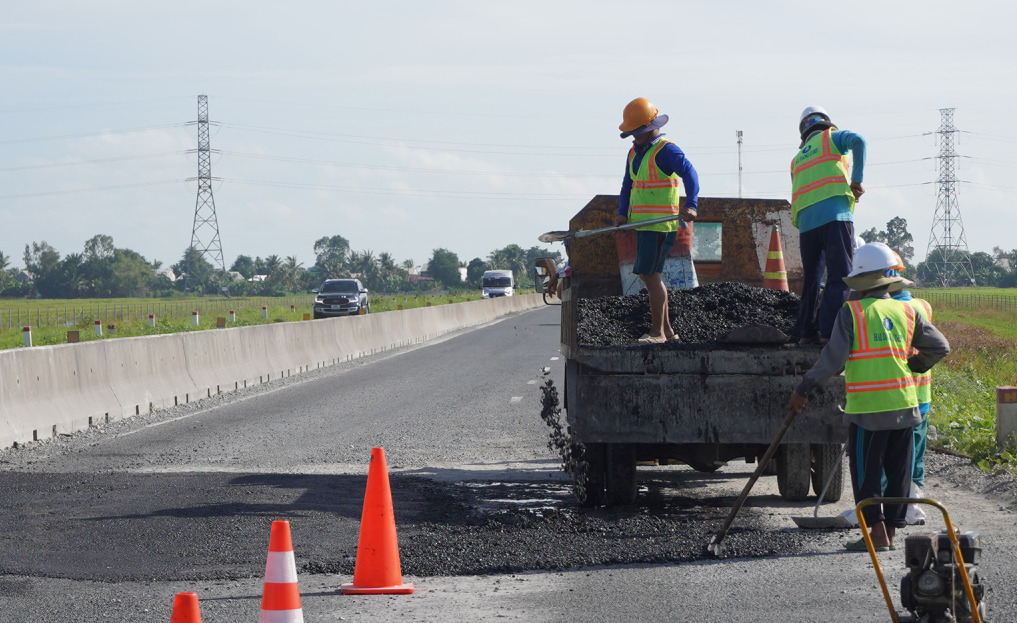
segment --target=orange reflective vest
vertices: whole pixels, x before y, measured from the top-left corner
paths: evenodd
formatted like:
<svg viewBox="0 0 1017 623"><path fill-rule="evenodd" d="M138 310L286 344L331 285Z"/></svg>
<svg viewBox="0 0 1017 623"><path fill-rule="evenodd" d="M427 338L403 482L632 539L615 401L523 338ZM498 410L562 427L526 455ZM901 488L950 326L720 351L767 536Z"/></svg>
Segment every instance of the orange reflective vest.
<svg viewBox="0 0 1017 623"><path fill-rule="evenodd" d="M846 413L872 413L918 407L914 375L907 366L915 325L915 310L904 302L891 299L865 299L847 302L852 314L854 334L852 345L845 367Z"/></svg>
<svg viewBox="0 0 1017 623"><path fill-rule="evenodd" d="M855 199L849 182L850 155L839 151L831 137L834 128L829 128L822 132L814 133L802 147L791 162L791 170L793 190L791 206L793 226L798 227L798 215L800 211L822 200L841 195L847 196L853 213Z"/></svg>
<svg viewBox="0 0 1017 623"><path fill-rule="evenodd" d="M656 156L663 147L671 142L661 138L645 153L640 162L638 170L633 169L635 158L635 148L630 149L628 156L628 170L632 184L629 203L628 222L634 223L672 215L677 215L680 211L680 178L677 174L667 175L656 165ZM636 230L669 232L679 230L679 220L666 222L637 228Z"/></svg>
<svg viewBox="0 0 1017 623"><path fill-rule="evenodd" d="M923 404L931 402L931 371L914 375L917 397L919 404ZM932 310L930 305L927 301L917 298L911 298L907 303L929 323L932 319ZM911 349L910 354L912 355L917 354L917 349Z"/></svg>

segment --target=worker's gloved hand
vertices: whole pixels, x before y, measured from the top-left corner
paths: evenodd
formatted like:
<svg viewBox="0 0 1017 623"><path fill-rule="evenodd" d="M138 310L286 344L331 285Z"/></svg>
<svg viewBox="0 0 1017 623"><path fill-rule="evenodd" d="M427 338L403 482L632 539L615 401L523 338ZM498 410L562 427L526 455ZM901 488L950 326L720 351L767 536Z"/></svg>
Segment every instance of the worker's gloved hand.
<svg viewBox="0 0 1017 623"><path fill-rule="evenodd" d="M686 207L682 209L682 220L688 222L694 221L697 217L697 209L695 208Z"/></svg>
<svg viewBox="0 0 1017 623"><path fill-rule="evenodd" d="M614 225L617 226L623 225L627 223L627 217L623 215L616 215L614 219Z"/></svg>
<svg viewBox="0 0 1017 623"><path fill-rule="evenodd" d="M858 201L865 191L861 183L859 182L852 182L849 187L854 195L856 201Z"/></svg>
<svg viewBox="0 0 1017 623"><path fill-rule="evenodd" d="M807 398L798 394L797 392L793 392L787 407L791 411L797 414L803 409L807 402Z"/></svg>

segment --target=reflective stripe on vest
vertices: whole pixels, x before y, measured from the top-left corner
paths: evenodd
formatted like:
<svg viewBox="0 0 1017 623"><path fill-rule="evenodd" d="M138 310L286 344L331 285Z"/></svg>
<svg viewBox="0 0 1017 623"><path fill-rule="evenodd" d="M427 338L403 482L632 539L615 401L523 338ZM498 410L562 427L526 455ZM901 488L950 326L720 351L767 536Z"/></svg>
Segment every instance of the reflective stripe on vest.
<svg viewBox="0 0 1017 623"><path fill-rule="evenodd" d="M791 169L793 190L792 199L792 225L798 227L798 215L801 210L822 200L841 195L847 196L853 213L855 199L850 187L849 177L850 159L848 154L840 152L832 140L832 127L824 131L813 134L792 160Z"/></svg>
<svg viewBox="0 0 1017 623"><path fill-rule="evenodd" d="M677 174L667 175L656 165L656 156L663 147L670 142L665 139L660 139L645 153L640 162L638 171L632 170L635 157L635 148L630 149L628 157L628 170L632 185L629 204L628 222L633 223L678 214L680 210L680 178ZM637 230L670 232L679 229L679 220L636 228Z"/></svg>
<svg viewBox="0 0 1017 623"><path fill-rule="evenodd" d="M931 371L914 375L917 396L919 404L923 404L931 402ZM930 305L927 301L917 298L913 298L906 302L914 308L916 312L922 315L923 319L931 323L932 317L932 310ZM910 354L914 355L918 353L917 349L911 349Z"/></svg>
<svg viewBox="0 0 1017 623"><path fill-rule="evenodd" d="M912 408L918 405L914 376L906 364L915 328L914 311L911 306L893 299L863 299L846 303L850 308L853 320L854 336L845 369L846 413L871 413Z"/></svg>

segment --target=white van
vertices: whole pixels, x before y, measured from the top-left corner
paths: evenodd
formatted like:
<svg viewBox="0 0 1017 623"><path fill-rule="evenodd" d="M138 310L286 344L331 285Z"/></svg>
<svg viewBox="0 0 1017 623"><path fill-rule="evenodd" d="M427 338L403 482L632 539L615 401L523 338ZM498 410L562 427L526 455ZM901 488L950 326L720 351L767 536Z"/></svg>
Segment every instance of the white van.
<svg viewBox="0 0 1017 623"><path fill-rule="evenodd" d="M505 296L513 296L514 292L514 280L512 271L508 270L490 270L483 273L482 290L482 297L483 299Z"/></svg>

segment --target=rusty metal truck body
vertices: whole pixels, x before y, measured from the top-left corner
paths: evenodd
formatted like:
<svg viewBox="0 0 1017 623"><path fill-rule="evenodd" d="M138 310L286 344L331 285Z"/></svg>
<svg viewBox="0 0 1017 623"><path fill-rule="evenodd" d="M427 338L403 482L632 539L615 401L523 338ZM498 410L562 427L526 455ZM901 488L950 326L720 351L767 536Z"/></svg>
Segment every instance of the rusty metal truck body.
<svg viewBox="0 0 1017 623"><path fill-rule="evenodd" d="M561 351L566 360L564 404L573 439L584 446L585 468L576 473L576 494L584 505L632 503L637 493L637 461L681 461L700 471L713 471L733 459L757 460L779 431L793 387L819 356L820 349L794 343L755 345L721 343L606 346L586 346L578 334L579 305L583 298L622 295L622 283L614 240L616 233L572 239L567 248L571 270L562 287ZM700 283L734 281L760 287L771 225L790 230L790 208L786 201L701 198L694 237L714 235L711 253L695 262ZM841 445L847 434L841 415L844 394L843 378L837 375L814 390L808 404L785 435L775 463L781 494L791 500L804 500L811 486L818 493L833 469L839 471ZM586 230L610 225L617 206L617 196L598 195L570 221L570 230ZM801 273L796 243L785 259L790 285L800 291ZM838 473L824 498L833 502L841 496L842 480Z"/></svg>

